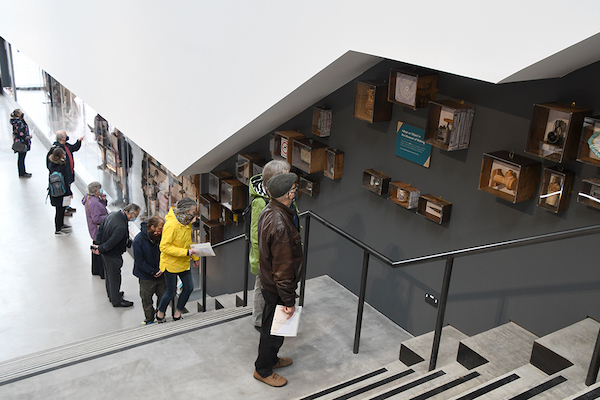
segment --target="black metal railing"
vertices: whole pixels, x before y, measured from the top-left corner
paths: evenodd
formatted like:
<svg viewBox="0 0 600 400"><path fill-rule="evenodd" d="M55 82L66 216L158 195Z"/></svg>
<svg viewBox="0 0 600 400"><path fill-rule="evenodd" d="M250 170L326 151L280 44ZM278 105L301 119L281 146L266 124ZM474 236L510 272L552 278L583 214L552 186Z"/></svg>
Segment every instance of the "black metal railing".
<svg viewBox="0 0 600 400"><path fill-rule="evenodd" d="M339 228L311 211L304 211L299 216L306 218L303 226L304 236L304 254L300 292L299 305L303 305L307 266L310 229L310 223L313 218L329 229L341 236L363 250L362 270L354 338L353 351L356 355L359 351L360 338L368 274L369 259L371 255L392 268L401 268L406 266L439 260L445 260L445 269L440 297L438 305L438 311L429 367L430 372L436 367L450 284L453 266L455 258L532 245L600 233L600 225L595 225L517 239L510 240L407 259L405 260L394 261ZM595 383L597 374L600 369L600 333L599 333L590 365L586 382L588 386ZM247 306L249 243L246 239L246 248L244 275L244 294L243 305ZM202 266L202 286L203 304L206 304L206 261L203 257ZM214 245L213 248L221 246L246 237L242 234Z"/></svg>

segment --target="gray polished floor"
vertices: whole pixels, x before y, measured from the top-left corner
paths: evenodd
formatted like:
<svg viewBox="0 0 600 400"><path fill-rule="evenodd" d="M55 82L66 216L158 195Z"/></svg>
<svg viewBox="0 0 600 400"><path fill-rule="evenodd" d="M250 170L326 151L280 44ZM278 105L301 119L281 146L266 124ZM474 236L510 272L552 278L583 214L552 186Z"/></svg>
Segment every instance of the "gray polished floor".
<svg viewBox="0 0 600 400"><path fill-rule="evenodd" d="M382 366L397 360L400 343L411 335L368 306L365 310L360 353L353 355L352 346L356 313L356 297L325 275L307 282L305 308L298 338L287 338L281 354L294 358L294 364L280 373L291 381L286 387L277 389L269 387L253 379L252 372L259 336L248 317L130 349L5 385L0 387L0 399L149 399L172 398L221 399L269 399L298 398ZM26 165L33 178L18 178L15 154L10 150L11 140L8 118L12 106L0 95L0 206L4 213L4 222L0 234L0 244L3 254L0 264L0 300L3 305L0 315L0 362L126 328L138 327L143 319L136 278L131 274L132 260L126 253L122 276L125 298L136 302L132 308L113 308L107 300L103 281L90 273L89 235L80 201L83 195L75 189L74 202L79 211L68 221L73 227L73 233L66 237L55 237L53 227L54 209L46 202L47 172L44 162L46 151L38 140L34 139L32 151L27 154Z"/></svg>

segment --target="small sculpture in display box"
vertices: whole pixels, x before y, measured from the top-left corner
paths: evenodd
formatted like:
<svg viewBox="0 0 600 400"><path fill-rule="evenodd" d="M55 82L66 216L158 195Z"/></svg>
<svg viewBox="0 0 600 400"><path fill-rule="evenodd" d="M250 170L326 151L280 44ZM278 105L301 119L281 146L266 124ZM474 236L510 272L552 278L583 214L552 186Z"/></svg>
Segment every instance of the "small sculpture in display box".
<svg viewBox="0 0 600 400"><path fill-rule="evenodd" d="M199 196L199 210L201 217L208 221L216 221L220 219L221 213L221 207L220 203L213 198L207 194L203 194Z"/></svg>
<svg viewBox="0 0 600 400"><path fill-rule="evenodd" d="M573 105L566 105L558 103L542 103L534 105L525 152L543 158L560 163L575 159L577 155L584 118L590 114L591 110Z"/></svg>
<svg viewBox="0 0 600 400"><path fill-rule="evenodd" d="M326 137L330 136L331 131L332 117L332 110L319 107L313 107L312 124L311 132L316 135L320 137Z"/></svg>
<svg viewBox="0 0 600 400"><path fill-rule="evenodd" d="M391 120L392 104L387 100L388 94L388 86L385 82L363 81L357 81L355 85L355 99L353 116L358 119L372 123L387 121Z"/></svg>
<svg viewBox="0 0 600 400"><path fill-rule="evenodd" d="M221 204L228 209L234 211L239 210L243 210L246 206L246 200L248 193L248 189L243 183L236 179L227 179L222 181L221 186Z"/></svg>
<svg viewBox="0 0 600 400"><path fill-rule="evenodd" d="M550 167L543 170L541 185L537 205L549 211L556 213L564 211L567 209L573 182L574 177L574 173L558 167Z"/></svg>
<svg viewBox="0 0 600 400"><path fill-rule="evenodd" d="M386 196L388 193L388 189L391 178L381 172L377 171L373 169L368 169L363 171L362 186L372 192L381 196Z"/></svg>
<svg viewBox="0 0 600 400"><path fill-rule="evenodd" d="M319 192L319 182L315 179L309 176L299 176L299 193L304 193L312 197L316 196Z"/></svg>
<svg viewBox="0 0 600 400"><path fill-rule="evenodd" d="M233 177L228 171L222 170L224 171L213 171L208 174L208 195L217 201L221 203L221 182L226 179L229 179Z"/></svg>
<svg viewBox="0 0 600 400"><path fill-rule="evenodd" d="M427 122L425 132L425 141L434 146L449 151L465 149L469 147L470 138L475 111L474 106L469 105L451 100L429 101L429 106Z"/></svg>
<svg viewBox="0 0 600 400"><path fill-rule="evenodd" d="M483 157L479 183L479 190L485 191L508 201L515 203L533 199L536 195L540 177L541 163L537 161L506 151L499 151L490 153L484 153Z"/></svg>
<svg viewBox="0 0 600 400"><path fill-rule="evenodd" d="M326 151L326 163L324 171L324 175L330 179L334 180L342 178L343 173L344 161L344 152L339 150L335 148L328 148Z"/></svg>
<svg viewBox="0 0 600 400"><path fill-rule="evenodd" d="M434 73L419 69L415 68L406 70L394 69L390 69L389 85L388 92L388 101L415 109L427 107L429 102L435 100L437 89L437 81L438 75Z"/></svg>
<svg viewBox="0 0 600 400"><path fill-rule="evenodd" d="M286 161L291 165L293 165L292 163L294 140L300 139L304 139L305 135L301 134L299 131L289 130L285 130L283 131L275 131L271 146L271 155L273 159L278 159Z"/></svg>
<svg viewBox="0 0 600 400"><path fill-rule="evenodd" d="M430 194L426 194L419 197L417 208L417 214L421 215L434 222L441 224L449 221L452 205L453 204L439 197L436 197Z"/></svg>
<svg viewBox="0 0 600 400"><path fill-rule="evenodd" d="M248 153L244 154L238 154L237 158L236 167L236 173L237 179L245 185L248 185L251 177L255 175L254 170L254 165L264 163L264 158L260 154L254 153Z"/></svg>
<svg viewBox="0 0 600 400"><path fill-rule="evenodd" d="M580 141L577 158L577 161L583 162L591 165L600 166L600 117L588 117L584 118L583 126Z"/></svg>
<svg viewBox="0 0 600 400"><path fill-rule="evenodd" d="M411 185L400 181L396 181L389 184L389 190L388 199L397 204L403 207L408 209L412 209L417 207L420 194L420 190L411 186Z"/></svg>
<svg viewBox="0 0 600 400"><path fill-rule="evenodd" d="M600 209L600 179L595 178L582 179L582 188L578 194L577 201L582 204L595 208Z"/></svg>
<svg viewBox="0 0 600 400"><path fill-rule="evenodd" d="M312 139L303 138L305 139L298 139L294 140L292 160L292 164L291 165L307 173L322 172L325 167L325 152L327 148L327 145Z"/></svg>

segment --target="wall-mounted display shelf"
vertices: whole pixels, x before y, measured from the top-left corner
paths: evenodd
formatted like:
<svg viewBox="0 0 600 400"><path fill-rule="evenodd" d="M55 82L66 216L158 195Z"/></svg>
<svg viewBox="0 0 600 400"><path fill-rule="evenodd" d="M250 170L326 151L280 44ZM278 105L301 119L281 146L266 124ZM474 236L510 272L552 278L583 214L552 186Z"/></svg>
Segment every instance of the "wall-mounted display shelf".
<svg viewBox="0 0 600 400"><path fill-rule="evenodd" d="M570 171L566 171L558 167L549 167L543 169L542 179L538 199L537 205L549 211L556 213L561 212L566 210L568 206L571 191L574 177L574 173Z"/></svg>
<svg viewBox="0 0 600 400"><path fill-rule="evenodd" d="M221 182L226 179L229 179L233 177L228 171L213 171L208 174L208 195L217 201L221 203Z"/></svg>
<svg viewBox="0 0 600 400"><path fill-rule="evenodd" d="M353 116L358 119L372 123L387 121L391 120L392 104L387 99L388 86L386 82L363 81L357 81L355 85L355 95L354 112Z"/></svg>
<svg viewBox="0 0 600 400"><path fill-rule="evenodd" d="M248 194L248 187L238 180L236 179L227 179L222 181L221 186L221 204L228 209L234 211L239 210L243 210L246 206L246 201Z"/></svg>
<svg viewBox="0 0 600 400"><path fill-rule="evenodd" d="M326 137L330 136L331 131L332 117L332 110L320 107L313 107L312 124L311 132L316 135L320 137Z"/></svg>
<svg viewBox="0 0 600 400"><path fill-rule="evenodd" d="M388 96L388 101L402 105L414 109L427 107L430 100L434 102L437 91L437 84L438 74L414 68L416 69L412 70L390 69Z"/></svg>
<svg viewBox="0 0 600 400"><path fill-rule="evenodd" d="M600 209L600 179L595 178L582 179L582 188L578 194L577 201L582 204L595 208Z"/></svg>
<svg viewBox="0 0 600 400"><path fill-rule="evenodd" d="M319 192L319 182L315 179L309 176L299 176L299 194L303 193L308 195L312 197L316 196Z"/></svg>
<svg viewBox="0 0 600 400"><path fill-rule="evenodd" d="M202 242L209 242L213 245L223 241L224 233L224 227L223 223L216 221L208 221L202 220L200 234Z"/></svg>
<svg viewBox="0 0 600 400"><path fill-rule="evenodd" d="M339 150L335 148L328 148L326 151L326 160L324 172L325 176L333 180L342 178L343 173L344 161L344 152Z"/></svg>
<svg viewBox="0 0 600 400"><path fill-rule="evenodd" d="M251 177L255 175L254 164L261 164L265 161L261 154L255 153L247 153L245 154L238 154L237 158L236 167L236 175L238 180L247 186Z"/></svg>
<svg viewBox="0 0 600 400"><path fill-rule="evenodd" d="M442 199L441 197L436 197L430 194L426 194L419 197L417 208L417 214L421 215L434 222L441 224L449 221L452 207L452 203Z"/></svg>
<svg viewBox="0 0 600 400"><path fill-rule="evenodd" d="M556 162L562 163L576 158L584 118L590 114L591 110L573 105L566 105L558 103L542 103L534 105L525 152L543 158Z"/></svg>
<svg viewBox="0 0 600 400"><path fill-rule="evenodd" d="M381 172L377 171L373 169L368 169L363 171L362 183L362 187L366 188L372 192L382 196L386 196L388 192L388 188L391 178Z"/></svg>
<svg viewBox="0 0 600 400"><path fill-rule="evenodd" d="M323 171L325 167L325 152L327 148L327 145L312 139L305 138L303 139L298 139L294 140L293 148L292 163L293 166L307 173L314 173Z"/></svg>
<svg viewBox="0 0 600 400"><path fill-rule="evenodd" d="M577 160L578 161L597 166L600 166L600 116L594 117L586 117L584 119L580 142L578 151Z"/></svg>
<svg viewBox="0 0 600 400"><path fill-rule="evenodd" d="M533 199L536 195L540 177L541 163L537 161L506 151L498 151L490 153L484 153L482 163L479 185L479 190L485 191L508 201L515 203L527 200Z"/></svg>
<svg viewBox="0 0 600 400"><path fill-rule="evenodd" d="M451 100L442 100L438 101L431 101L429 104L428 117L425 132L425 141L434 146L447 151L454 151L468 148L470 139L475 110L474 106Z"/></svg>
<svg viewBox="0 0 600 400"><path fill-rule="evenodd" d="M221 207L220 203L207 194L203 194L199 196L199 210L201 217L208 221L216 221L220 219L221 213Z"/></svg>
<svg viewBox="0 0 600 400"><path fill-rule="evenodd" d="M286 161L292 166L292 156L293 152L294 140L302 139L306 137L298 131L290 130L285 130L283 131L275 131L274 134L271 145L271 155L273 159L278 159Z"/></svg>
<svg viewBox="0 0 600 400"><path fill-rule="evenodd" d="M397 204L403 207L408 209L412 209L417 207L420 194L420 190L411 186L411 185L400 181L390 182L389 186L388 199Z"/></svg>

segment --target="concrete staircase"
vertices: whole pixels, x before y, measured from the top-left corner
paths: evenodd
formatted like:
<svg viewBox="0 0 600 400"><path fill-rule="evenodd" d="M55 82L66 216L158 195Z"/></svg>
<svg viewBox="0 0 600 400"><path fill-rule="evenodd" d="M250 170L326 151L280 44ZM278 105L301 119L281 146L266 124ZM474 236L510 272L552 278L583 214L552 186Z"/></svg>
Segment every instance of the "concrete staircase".
<svg viewBox="0 0 600 400"><path fill-rule="evenodd" d="M483 399L496 400L553 399L585 400L600 398L600 383L587 387L584 383L600 326L597 321L589 318L541 338L512 322L508 323L471 337L450 326L443 328L436 370L428 371L433 336L433 332L404 341L401 345L399 361L367 374L303 398L302 400L364 399L459 400Z"/></svg>

